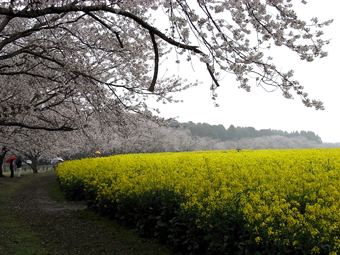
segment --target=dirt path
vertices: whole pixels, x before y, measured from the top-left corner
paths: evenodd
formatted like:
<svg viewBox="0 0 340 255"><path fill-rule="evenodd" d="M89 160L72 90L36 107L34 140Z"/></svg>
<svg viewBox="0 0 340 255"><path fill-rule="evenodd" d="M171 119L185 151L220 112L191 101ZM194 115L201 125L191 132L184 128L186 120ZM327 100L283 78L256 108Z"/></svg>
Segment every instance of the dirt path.
<svg viewBox="0 0 340 255"><path fill-rule="evenodd" d="M57 180L55 174L49 174L40 176L29 185L23 187L15 197L11 200L10 207L12 212L23 227L29 226L43 237L45 246L51 247L52 252L49 254L60 254L64 255L71 254L117 254L122 255L149 254L162 255L162 248L153 248L148 245L148 241L142 239L138 240L142 246L137 249L145 250L142 252L134 250L136 239L131 241L134 245L129 245L130 241L120 237L123 234L115 228L110 227L106 220L101 219L97 216L87 217L92 212L88 212L84 203L64 202L58 202L50 198L49 191L56 184ZM150 251L143 249L143 244Z"/></svg>

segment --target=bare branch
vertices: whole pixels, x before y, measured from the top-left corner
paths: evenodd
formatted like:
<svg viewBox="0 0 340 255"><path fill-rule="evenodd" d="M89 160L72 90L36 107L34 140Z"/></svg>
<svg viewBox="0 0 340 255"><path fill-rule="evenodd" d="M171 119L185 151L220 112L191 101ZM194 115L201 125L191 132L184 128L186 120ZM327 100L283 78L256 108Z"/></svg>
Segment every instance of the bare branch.
<svg viewBox="0 0 340 255"><path fill-rule="evenodd" d="M150 86L148 90L153 93L156 82L158 74L159 58L158 48L157 43L154 36L153 32L150 31L150 34L153 45L155 56L154 72L153 79Z"/></svg>
<svg viewBox="0 0 340 255"><path fill-rule="evenodd" d="M206 64L207 68L208 71L216 86L219 87L220 86L211 68L209 64L208 63Z"/></svg>
<svg viewBox="0 0 340 255"><path fill-rule="evenodd" d="M38 125L34 126L33 125L29 125L19 122L11 122L3 121L4 120L0 119L0 126L12 126L21 127L29 129L41 130L52 131L72 131L77 129L66 126L65 125L53 128L54 127L47 127L42 125Z"/></svg>
<svg viewBox="0 0 340 255"><path fill-rule="evenodd" d="M124 48L124 46L119 36L119 33L116 31L115 31L107 24L102 20L95 15L90 12L86 12L86 14L87 14L97 21L105 27L115 34L117 39L119 43L121 48Z"/></svg>

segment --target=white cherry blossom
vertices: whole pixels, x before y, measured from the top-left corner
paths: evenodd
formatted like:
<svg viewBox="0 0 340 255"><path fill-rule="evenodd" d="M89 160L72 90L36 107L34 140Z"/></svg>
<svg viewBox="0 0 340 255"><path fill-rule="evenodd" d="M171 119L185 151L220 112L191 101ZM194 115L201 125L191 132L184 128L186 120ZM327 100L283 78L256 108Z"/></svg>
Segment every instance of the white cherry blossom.
<svg viewBox="0 0 340 255"><path fill-rule="evenodd" d="M277 68L270 56L268 49L273 45L286 48L296 53L301 60L310 61L328 56L323 48L330 41L323 39L322 27L329 25L332 21L320 21L315 16L309 21L300 20L294 9L293 2L288 0L277 0L273 1L255 0L229 1L201 0L197 1L181 0L85 0L81 1L67 0L51 0L39 1L21 0L0 2L0 126L22 127L32 129L42 129L50 131L79 129L85 126L89 118L95 118L102 123L109 122L113 115L117 120L122 120L130 113L139 114L151 119L157 119L157 111L148 108L147 99L153 97L162 102L175 102L172 94L199 84L185 82L178 77L159 75L159 65L166 65L166 58L173 47L179 55L186 53L190 61L200 60L202 65L206 66L206 75L211 76L214 89L221 85L218 78L220 73L234 74L240 88L250 91L253 85L278 88L287 99L297 95L308 108L324 109L322 102L309 98L290 71L283 71Z"/></svg>

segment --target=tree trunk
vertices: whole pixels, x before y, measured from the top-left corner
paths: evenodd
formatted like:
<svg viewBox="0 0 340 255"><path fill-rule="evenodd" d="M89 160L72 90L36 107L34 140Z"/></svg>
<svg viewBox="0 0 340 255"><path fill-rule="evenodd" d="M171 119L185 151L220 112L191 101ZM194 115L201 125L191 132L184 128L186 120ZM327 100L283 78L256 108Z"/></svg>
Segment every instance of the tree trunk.
<svg viewBox="0 0 340 255"><path fill-rule="evenodd" d="M33 157L32 159L31 157L32 162L31 167L33 171L33 173L38 173L38 158L37 157Z"/></svg>
<svg viewBox="0 0 340 255"><path fill-rule="evenodd" d="M2 157L0 157L0 177L4 177L3 172L3 164L4 158Z"/></svg>
<svg viewBox="0 0 340 255"><path fill-rule="evenodd" d="M5 159L5 156L8 150L7 149L7 148L3 146L1 150L0 157L0 177L4 177L3 171L3 167Z"/></svg>
<svg viewBox="0 0 340 255"><path fill-rule="evenodd" d="M32 163L30 164L28 164L31 168L33 171L33 173L38 173L38 162L40 155L33 150L32 150L30 151L29 151L25 153L23 153L26 158L30 160L31 160Z"/></svg>

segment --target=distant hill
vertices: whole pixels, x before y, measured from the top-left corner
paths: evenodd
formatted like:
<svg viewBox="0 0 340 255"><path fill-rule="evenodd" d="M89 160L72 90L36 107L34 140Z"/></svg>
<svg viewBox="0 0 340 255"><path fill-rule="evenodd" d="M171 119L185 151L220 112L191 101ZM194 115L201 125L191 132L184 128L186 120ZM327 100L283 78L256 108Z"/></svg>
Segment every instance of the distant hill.
<svg viewBox="0 0 340 255"><path fill-rule="evenodd" d="M311 141L318 142L316 143L322 144L322 139L312 131L299 131L289 132L280 130L264 129L257 130L253 127L236 127L231 124L227 130L223 125L212 125L205 123L194 123L191 121L183 123L175 121L170 124L171 127L182 127L190 130L192 136L197 137L208 137L219 140L223 141L234 140L238 140L242 138L255 138L267 136L271 136L278 135L289 138L296 137L304 137Z"/></svg>

